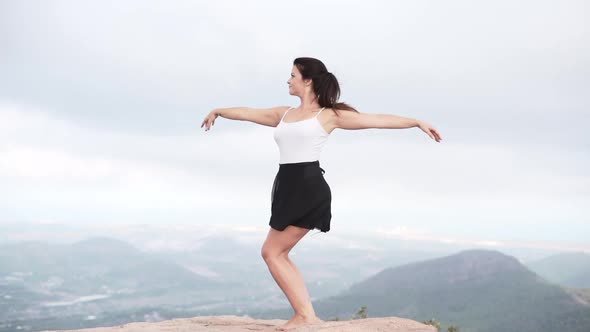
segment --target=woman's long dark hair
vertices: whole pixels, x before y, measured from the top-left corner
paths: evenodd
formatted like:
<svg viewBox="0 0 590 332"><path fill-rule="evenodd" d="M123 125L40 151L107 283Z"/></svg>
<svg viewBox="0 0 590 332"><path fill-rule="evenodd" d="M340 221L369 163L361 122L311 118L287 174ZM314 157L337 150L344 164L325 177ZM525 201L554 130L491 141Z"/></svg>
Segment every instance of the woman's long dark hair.
<svg viewBox="0 0 590 332"><path fill-rule="evenodd" d="M317 96L318 102L321 107L328 107L333 109L338 114L337 110L344 110L358 112L355 108L343 102L338 102L338 98L340 97L340 89L339 84L335 76L327 70L326 66L318 59L307 57L300 57L295 59L293 63L298 69L301 74L303 79L312 79L314 92Z"/></svg>

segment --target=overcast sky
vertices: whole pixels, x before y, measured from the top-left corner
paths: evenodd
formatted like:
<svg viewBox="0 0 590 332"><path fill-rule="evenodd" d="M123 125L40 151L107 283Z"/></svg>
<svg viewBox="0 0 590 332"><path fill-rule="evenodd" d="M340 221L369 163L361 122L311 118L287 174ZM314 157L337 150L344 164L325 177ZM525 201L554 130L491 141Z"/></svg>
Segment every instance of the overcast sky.
<svg viewBox="0 0 590 332"><path fill-rule="evenodd" d="M206 114L214 108L235 106L270 107L281 105L298 106L299 99L289 95L287 83L294 58L301 56L319 57L341 82L341 99L363 112L402 115L427 121L438 129L444 140L438 144L418 129L334 130L319 160L333 194L331 233L354 229L400 236L533 243L590 249L590 6L584 1L247 1L0 1L0 223L26 222L88 224L173 223L241 225L267 232L270 215L270 190L278 168L278 149L272 137L273 128L219 118L210 132L199 127Z"/></svg>

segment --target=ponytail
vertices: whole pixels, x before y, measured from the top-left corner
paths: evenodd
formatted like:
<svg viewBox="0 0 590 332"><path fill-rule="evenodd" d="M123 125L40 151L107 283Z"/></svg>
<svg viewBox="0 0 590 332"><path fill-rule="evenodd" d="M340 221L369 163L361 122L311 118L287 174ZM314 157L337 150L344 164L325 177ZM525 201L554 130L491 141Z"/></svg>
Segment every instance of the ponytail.
<svg viewBox="0 0 590 332"><path fill-rule="evenodd" d="M332 108L338 116L338 110L353 111L359 113L355 108L343 102L338 102L340 95L340 89L338 81L334 75L326 69L325 65L319 60L312 58L296 58L294 63L298 68L301 73L303 78L307 79L312 78L314 93L316 94L318 103L321 107Z"/></svg>

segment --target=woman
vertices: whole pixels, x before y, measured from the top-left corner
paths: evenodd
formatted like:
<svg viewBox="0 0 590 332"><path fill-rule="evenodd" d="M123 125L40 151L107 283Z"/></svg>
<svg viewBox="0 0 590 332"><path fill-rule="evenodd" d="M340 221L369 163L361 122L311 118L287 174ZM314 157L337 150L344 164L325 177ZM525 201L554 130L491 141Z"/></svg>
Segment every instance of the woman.
<svg viewBox="0 0 590 332"><path fill-rule="evenodd" d="M279 147L280 156L279 169L274 181L271 192L271 217L269 222L270 228L262 248L261 253L274 279L287 297L294 311L293 317L286 323L275 329L284 331L303 325L322 322L315 313L302 276L298 268L288 256L291 249L312 229L318 229L322 232L329 232L331 216L331 191L323 176L324 171L319 164L320 153L331 132L336 128L349 129L387 128L394 129L418 127L437 142L441 142L441 137L435 128L423 121L389 114L361 113L345 103L337 102L340 95L340 89L336 77L326 69L325 65L318 59L303 57L294 60L290 78L287 82L289 86L289 94L300 98L300 105L296 108L282 106L266 109L256 109L241 107L215 109L206 116L201 126L206 131L210 130L218 116L234 120L249 121L262 125L275 127L274 138Z"/></svg>

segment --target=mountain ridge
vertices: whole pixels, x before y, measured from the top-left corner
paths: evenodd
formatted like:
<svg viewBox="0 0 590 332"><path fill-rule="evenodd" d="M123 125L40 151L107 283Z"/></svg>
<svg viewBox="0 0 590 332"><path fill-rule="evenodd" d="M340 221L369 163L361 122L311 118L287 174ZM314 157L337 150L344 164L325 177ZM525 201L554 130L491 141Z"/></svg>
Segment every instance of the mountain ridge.
<svg viewBox="0 0 590 332"><path fill-rule="evenodd" d="M360 305L366 306L368 317L382 317L397 316L422 321L433 317L439 321L443 329L453 324L464 330L482 332L509 331L528 332L543 332L566 331L585 332L590 331L590 309L565 290L528 269L515 258L495 250L473 249L445 256L387 268L372 276L352 285L349 289L330 297L314 301L314 308L319 317L351 317ZM288 312L276 310L264 315L282 316Z"/></svg>

